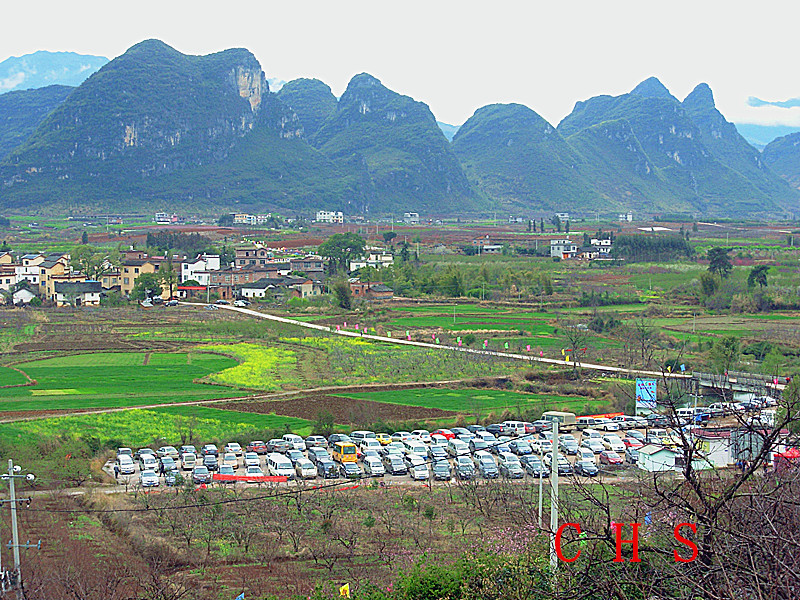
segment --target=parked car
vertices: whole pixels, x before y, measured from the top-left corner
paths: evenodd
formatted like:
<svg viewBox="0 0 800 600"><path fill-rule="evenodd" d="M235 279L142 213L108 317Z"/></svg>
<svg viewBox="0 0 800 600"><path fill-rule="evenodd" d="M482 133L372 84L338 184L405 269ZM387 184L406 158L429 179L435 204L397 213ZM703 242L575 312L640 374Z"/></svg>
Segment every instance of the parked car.
<svg viewBox="0 0 800 600"><path fill-rule="evenodd" d="M250 305L250 302L245 300L239 299L234 301L233 306L243 308L245 308Z"/></svg>
<svg viewBox="0 0 800 600"><path fill-rule="evenodd" d="M595 417L595 428L599 430L608 432L611 431L619 431L620 427L619 423L613 422L611 419L603 417Z"/></svg>
<svg viewBox="0 0 800 600"><path fill-rule="evenodd" d="M504 453L500 455L500 463L499 470L501 476L511 479L519 479L523 478L525 473L519 460L516 455L509 453Z"/></svg>
<svg viewBox="0 0 800 600"><path fill-rule="evenodd" d="M553 444L550 440L542 439L533 440L531 445L534 453L541 455L545 454L552 451Z"/></svg>
<svg viewBox="0 0 800 600"><path fill-rule="evenodd" d="M254 452L246 452L244 456L244 467L259 466L260 468L260 459L258 454Z"/></svg>
<svg viewBox="0 0 800 600"><path fill-rule="evenodd" d="M462 455L470 455L470 449L467 443L457 438L454 438L449 440L447 448L447 452L450 456L454 457Z"/></svg>
<svg viewBox="0 0 800 600"><path fill-rule="evenodd" d="M263 471L260 466L255 466L251 465L246 467L245 473L245 477L249 478L256 477L264 477L265 475Z"/></svg>
<svg viewBox="0 0 800 600"><path fill-rule="evenodd" d="M135 468L135 464L131 455L123 454L119 455L116 462L120 470L120 474L127 475L134 474L136 469Z"/></svg>
<svg viewBox="0 0 800 600"><path fill-rule="evenodd" d="M534 477L548 477L549 473L546 469L541 461L541 459L533 455L526 455L521 458L521 463L528 474Z"/></svg>
<svg viewBox="0 0 800 600"><path fill-rule="evenodd" d="M636 464L638 461L639 453L639 449L628 447L630 448L626 448L625 455L625 459L628 463L632 464Z"/></svg>
<svg viewBox="0 0 800 600"><path fill-rule="evenodd" d="M652 413L646 416L647 424L647 428L661 427L665 427L669 426L669 420L665 416L654 413Z"/></svg>
<svg viewBox="0 0 800 600"><path fill-rule="evenodd" d="M624 452L625 445L621 439L616 435L611 434L603 436L602 441L605 450L611 450L615 452Z"/></svg>
<svg viewBox="0 0 800 600"><path fill-rule="evenodd" d="M430 476L430 474L427 463L420 455L410 454L406 457L409 474L413 480L427 480Z"/></svg>
<svg viewBox="0 0 800 600"><path fill-rule="evenodd" d="M208 454L203 457L202 463L208 470L213 472L217 470L219 465L218 458L216 455Z"/></svg>
<svg viewBox="0 0 800 600"><path fill-rule="evenodd" d="M155 487L159 486L159 478L155 471L151 470L145 470L141 472L140 479L140 483L142 487Z"/></svg>
<svg viewBox="0 0 800 600"><path fill-rule="evenodd" d="M268 452L266 443L262 441L258 440L256 441L252 441L247 444L246 451L255 453L260 455L264 455Z"/></svg>
<svg viewBox="0 0 800 600"><path fill-rule="evenodd" d="M199 466L195 466L192 472L192 477L194 484L198 485L211 483L212 479L212 475L207 467L201 465Z"/></svg>
<svg viewBox="0 0 800 600"><path fill-rule="evenodd" d="M181 466L182 470L189 471L193 470L196 465L197 459L196 455L193 453L184 453L181 457Z"/></svg>
<svg viewBox="0 0 800 600"><path fill-rule="evenodd" d="M349 435L344 434L334 433L329 436L328 441L328 445L331 446L337 442L353 442Z"/></svg>
<svg viewBox="0 0 800 600"><path fill-rule="evenodd" d="M599 469L593 460L580 460L575 463L574 467L574 471L576 475L581 475L586 476L593 477L599 474Z"/></svg>
<svg viewBox="0 0 800 600"><path fill-rule="evenodd" d="M362 455L369 451L374 451L376 455L380 453L380 451L383 447L380 442L376 439L373 438L363 439L359 447L359 450ZM419 442L415 442L418 444L423 442Z"/></svg>
<svg viewBox="0 0 800 600"><path fill-rule="evenodd" d="M446 460L448 455L444 447L436 445L430 445L427 452L429 457L434 460Z"/></svg>
<svg viewBox="0 0 800 600"><path fill-rule="evenodd" d="M617 465L623 463L621 456L614 451L609 450L605 450L600 453L599 459L601 464Z"/></svg>
<svg viewBox="0 0 800 600"><path fill-rule="evenodd" d="M625 415L617 415L619 416L612 417L611 421L619 425L620 430L626 430L631 428L635 426L635 425L633 420L629 420L629 416Z"/></svg>
<svg viewBox="0 0 800 600"><path fill-rule="evenodd" d="M308 458L302 458L297 461L294 464L297 479L314 479L317 475L317 470L313 463Z"/></svg>
<svg viewBox="0 0 800 600"><path fill-rule="evenodd" d="M645 440L645 435L641 432L637 430L632 430L628 432L627 437L636 439L643 443Z"/></svg>
<svg viewBox="0 0 800 600"><path fill-rule="evenodd" d="M500 436L506 433L503 424L491 424L486 427L486 431L496 436Z"/></svg>
<svg viewBox="0 0 800 600"><path fill-rule="evenodd" d="M169 456L161 458L159 465L159 473L164 474L171 471L178 471L178 466L173 458Z"/></svg>
<svg viewBox="0 0 800 600"><path fill-rule="evenodd" d="M217 300L216 300L215 304L220 305L230 305L230 302L224 299L219 299Z"/></svg>
<svg viewBox="0 0 800 600"><path fill-rule="evenodd" d="M332 460L324 458L320 458L316 464L317 470L317 474L324 479L329 479L333 478L335 479L338 475L338 471L336 465Z"/></svg>
<svg viewBox="0 0 800 600"><path fill-rule="evenodd" d="M563 434L559 436L559 450L563 451L566 455L576 455L578 451L579 446L577 441L572 434Z"/></svg>
<svg viewBox="0 0 800 600"><path fill-rule="evenodd" d="M446 447L449 441L445 436L433 433L431 435L431 445L435 445L443 447Z"/></svg>
<svg viewBox="0 0 800 600"><path fill-rule="evenodd" d="M135 460L141 463L144 456L152 456L153 458L157 457L155 451L150 448L141 448L136 452L134 456Z"/></svg>
<svg viewBox="0 0 800 600"><path fill-rule="evenodd" d="M479 432L487 430L484 426L475 424L476 425L469 425L465 428L469 431L474 434L476 434Z"/></svg>
<svg viewBox="0 0 800 600"><path fill-rule="evenodd" d="M307 450L315 447L320 448L327 448L328 444L327 440L323 436L315 435L310 435L305 440Z"/></svg>
<svg viewBox="0 0 800 600"><path fill-rule="evenodd" d="M416 454L420 456L425 456L427 453L427 447L421 442L417 440L409 440L404 443L404 454Z"/></svg>
<svg viewBox="0 0 800 600"><path fill-rule="evenodd" d="M630 436L626 436L622 441L626 448L630 448L637 449L643 447L644 444L638 439Z"/></svg>
<svg viewBox="0 0 800 600"><path fill-rule="evenodd" d="M576 460L580 461L581 460L588 460L595 461L595 454L590 448L584 447L579 447L578 452L576 456Z"/></svg>
<svg viewBox="0 0 800 600"><path fill-rule="evenodd" d="M533 453L533 449L528 441L524 439L519 439L512 441L509 445L510 450L515 454L519 456L523 456L528 455Z"/></svg>
<svg viewBox="0 0 800 600"><path fill-rule="evenodd" d="M291 449L287 451L286 456L291 462L293 467L297 461L301 459L306 459L305 455L302 451L295 449Z"/></svg>
<svg viewBox="0 0 800 600"><path fill-rule="evenodd" d="M380 432L376 434L375 440L376 438L380 444L384 446L389 444L393 441L390 435L386 433ZM430 439L430 436L427 437Z"/></svg>
<svg viewBox="0 0 800 600"><path fill-rule="evenodd" d="M340 464L339 471L340 477L347 479L358 479L363 477L363 473L359 465L355 462L345 462Z"/></svg>
<svg viewBox="0 0 800 600"><path fill-rule="evenodd" d="M474 478L475 474L475 467L473 461L467 456L458 456L454 461L454 469L456 478L460 480L470 480Z"/></svg>
<svg viewBox="0 0 800 600"><path fill-rule="evenodd" d="M119 447L117 450L116 455L117 459L122 455L127 455L131 457L132 459L133 455L133 452L131 448L125 447Z"/></svg>
<svg viewBox="0 0 800 600"><path fill-rule="evenodd" d="M385 456L385 455L394 454L401 456L401 457L405 454L406 450L405 444L401 442L392 442L386 446L382 447L380 453Z"/></svg>
<svg viewBox="0 0 800 600"><path fill-rule="evenodd" d="M552 422L545 420L541 419L533 422L531 424L533 431L528 433L538 433L544 431L552 431Z"/></svg>
<svg viewBox="0 0 800 600"><path fill-rule="evenodd" d="M596 454L603 452L605 448L600 439L594 438L588 438L581 441L581 447L587 448Z"/></svg>
<svg viewBox="0 0 800 600"><path fill-rule="evenodd" d="M165 486L172 487L182 485L184 481L184 479L180 471L174 470L176 471L169 471L164 474L165 482Z"/></svg>
<svg viewBox="0 0 800 600"><path fill-rule="evenodd" d="M363 465L364 474L371 477L383 477L386 472L381 460L376 456L370 456L365 458Z"/></svg>
<svg viewBox="0 0 800 600"><path fill-rule="evenodd" d="M320 460L333 460L327 450L321 447L317 446L313 446L308 448L307 455L310 461L316 465L318 464Z"/></svg>
<svg viewBox="0 0 800 600"><path fill-rule="evenodd" d="M367 459L372 458L377 458L379 461L381 458L379 451L375 449L365 449L361 455L359 460L363 463L367 461Z"/></svg>
<svg viewBox="0 0 800 600"><path fill-rule="evenodd" d="M165 302L164 305L168 307L174 307L179 305L179 300L175 299L172 299Z"/></svg>
<svg viewBox="0 0 800 600"><path fill-rule="evenodd" d="M180 447L179 451L179 455L182 456L188 453L197 455L197 453L196 449L194 445L184 445Z"/></svg>
<svg viewBox="0 0 800 600"><path fill-rule="evenodd" d="M389 454L384 456L383 461L385 472L391 475L404 475L408 473L408 469L402 457L396 454Z"/></svg>
<svg viewBox="0 0 800 600"><path fill-rule="evenodd" d="M432 464L432 472L434 480L443 481L448 481L452 478L451 468L449 462L445 460L435 460Z"/></svg>
<svg viewBox="0 0 800 600"><path fill-rule="evenodd" d="M437 435L442 436L448 440L452 439L456 437L454 432L449 429L444 428L440 428L432 432L430 436Z"/></svg>
<svg viewBox="0 0 800 600"><path fill-rule="evenodd" d="M156 454L159 458L170 457L174 459L179 458L179 454L177 449L173 446L163 446L158 449Z"/></svg>
<svg viewBox="0 0 800 600"><path fill-rule="evenodd" d="M283 439L273 438L267 442L267 453L277 452L285 455L292 446L289 442Z"/></svg>
<svg viewBox="0 0 800 600"><path fill-rule="evenodd" d="M481 476L487 479L497 478L499 475L499 471L496 463L493 457L488 452L482 451L475 454L474 460L477 471Z"/></svg>
<svg viewBox="0 0 800 600"><path fill-rule="evenodd" d="M397 431L399 432L394 432L391 436L392 441L404 442L410 440L412 437L412 433L405 431Z"/></svg>
<svg viewBox="0 0 800 600"><path fill-rule="evenodd" d="M412 430L412 436L417 436L422 443L430 444L431 442L430 431L423 429Z"/></svg>
<svg viewBox="0 0 800 600"><path fill-rule="evenodd" d="M235 442L229 442L224 446L223 451L224 454L231 453L238 457L243 455L243 450L239 443Z"/></svg>
<svg viewBox="0 0 800 600"><path fill-rule="evenodd" d="M142 456L140 462L140 471L150 470L157 471L159 468L159 462L154 454L146 454Z"/></svg>
<svg viewBox="0 0 800 600"><path fill-rule="evenodd" d="M470 453L483 450L484 451L488 450L489 446L487 442L483 439L479 437L475 437L468 442L468 448Z"/></svg>
<svg viewBox="0 0 800 600"><path fill-rule="evenodd" d="M458 437L462 435L474 435L469 430L463 427L454 427L450 428L450 430L456 436L454 437Z"/></svg>
<svg viewBox="0 0 800 600"><path fill-rule="evenodd" d="M219 452L217 446L213 444L205 444L201 450L201 454L204 456L209 455L218 456Z"/></svg>
<svg viewBox="0 0 800 600"><path fill-rule="evenodd" d="M219 467L218 475L227 476L225 477L235 476L235 471L233 467L229 465L224 465L224 464ZM224 483L235 483L235 480L227 479L220 479Z"/></svg>

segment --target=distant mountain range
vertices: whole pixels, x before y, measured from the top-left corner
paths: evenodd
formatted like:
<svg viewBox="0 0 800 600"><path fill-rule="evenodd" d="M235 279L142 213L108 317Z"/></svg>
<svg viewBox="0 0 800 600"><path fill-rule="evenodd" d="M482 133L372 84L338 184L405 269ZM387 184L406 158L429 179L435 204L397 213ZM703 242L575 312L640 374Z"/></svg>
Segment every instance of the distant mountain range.
<svg viewBox="0 0 800 600"><path fill-rule="evenodd" d="M437 122L427 105L390 90L370 74L355 75L338 101L326 84L309 78L287 82L275 94L255 57L245 49L233 49L206 56L186 56L157 40L146 40L105 65L75 88L57 86L0 95L0 210L13 210L154 209L169 206L222 212L229 209L309 212L317 208L340 209L352 214L415 211L430 214L458 214L502 209L531 215L563 210L587 214L632 210L645 214L681 212L707 216L782 216L796 211L800 194L771 170L770 166L795 185L800 176L793 144L778 144L762 157L716 109L711 89L702 83L681 103L656 78L647 79L628 94L596 97L576 104L574 110L555 128L528 107L516 104L483 106L460 128Z"/></svg>
<svg viewBox="0 0 800 600"><path fill-rule="evenodd" d="M83 55L71 52L57 52L37 51L37 52L19 57L11 57L0 62L0 93L12 91L34 89L54 85L78 86L87 78L105 64L109 62L107 58L99 56Z"/></svg>

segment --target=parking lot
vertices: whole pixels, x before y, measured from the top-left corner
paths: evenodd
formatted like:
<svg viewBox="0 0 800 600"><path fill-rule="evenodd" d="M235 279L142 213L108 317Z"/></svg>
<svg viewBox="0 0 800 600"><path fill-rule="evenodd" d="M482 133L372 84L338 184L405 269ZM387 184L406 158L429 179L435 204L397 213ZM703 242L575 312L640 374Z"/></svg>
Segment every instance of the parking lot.
<svg viewBox="0 0 800 600"><path fill-rule="evenodd" d="M228 446L180 447L165 446L158 449L119 449L131 455L132 473L117 473L117 481L127 487L168 487L191 479L195 484L257 486L265 483L298 486L317 485L345 480L376 481L391 485L425 485L446 483L455 480L496 479L536 480L540 477L550 477L551 468L552 432L548 430L511 432L496 436L481 426L448 430L397 432L390 435L364 431L332 435L327 439L314 435L304 439L289 433L281 440L255 441L245 447L232 448ZM648 442L665 444L674 443L663 429L634 428L608 431L590 428L580 431L571 429L559 435L559 474L568 481L572 477L621 476L633 473L638 448ZM352 446L353 455L332 457L336 443ZM196 470L206 462L208 478L195 478ZM121 460L107 462L105 469L112 476ZM143 480L143 471L153 470L148 481ZM184 461L186 454L194 454L194 460ZM283 470L276 470L280 461L285 465ZM269 459L276 456L272 469Z"/></svg>

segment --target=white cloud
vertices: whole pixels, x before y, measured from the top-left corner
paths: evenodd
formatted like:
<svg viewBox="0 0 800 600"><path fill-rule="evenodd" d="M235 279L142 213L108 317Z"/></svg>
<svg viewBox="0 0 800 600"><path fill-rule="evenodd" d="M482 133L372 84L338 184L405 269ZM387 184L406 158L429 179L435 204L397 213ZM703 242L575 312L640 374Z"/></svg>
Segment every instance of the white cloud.
<svg viewBox="0 0 800 600"><path fill-rule="evenodd" d="M22 84L26 77L26 74L22 72L18 72L4 79L0 79L0 93L11 90Z"/></svg>

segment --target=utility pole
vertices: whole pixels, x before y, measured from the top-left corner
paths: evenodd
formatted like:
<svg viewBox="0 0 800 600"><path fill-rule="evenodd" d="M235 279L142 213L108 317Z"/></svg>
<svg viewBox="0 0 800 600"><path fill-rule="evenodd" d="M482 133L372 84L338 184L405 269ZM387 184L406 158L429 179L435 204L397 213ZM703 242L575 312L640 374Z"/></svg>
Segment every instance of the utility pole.
<svg viewBox="0 0 800 600"><path fill-rule="evenodd" d="M40 548L41 541L33 545L29 541L24 544L19 543L17 515L17 502L15 488L15 478L24 478L31 483L35 478L34 474L20 475L21 467L13 465L13 460L9 459L8 464L8 474L1 477L9 481L9 499L1 502L11 504L11 515L12 541L6 545L13 551L14 569L6 578L6 573L2 573L2 591L3 595L8 589L14 589L17 600L24 600L20 567L20 548ZM30 504L30 498L18 501ZM6 585L8 581L10 588Z"/></svg>
<svg viewBox="0 0 800 600"><path fill-rule="evenodd" d="M543 483L542 481L544 476L543 467L542 463L541 468L539 475L539 486L538 505L538 509L539 529L541 530L543 527Z"/></svg>
<svg viewBox="0 0 800 600"><path fill-rule="evenodd" d="M558 421L554 419L551 421L553 434L551 457L551 503L550 526L550 563L551 571L554 575L558 564L558 559L556 551L556 534L558 527L558 425Z"/></svg>

